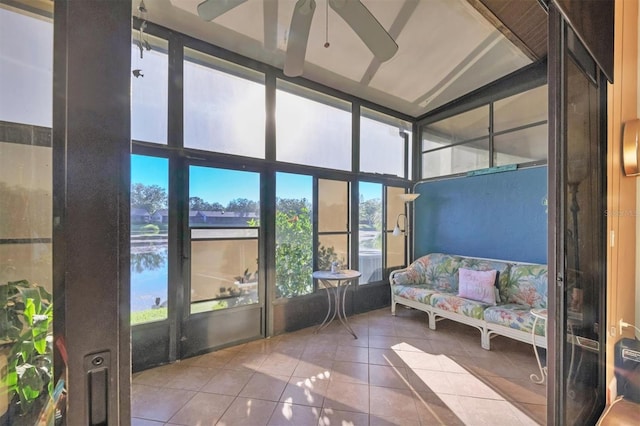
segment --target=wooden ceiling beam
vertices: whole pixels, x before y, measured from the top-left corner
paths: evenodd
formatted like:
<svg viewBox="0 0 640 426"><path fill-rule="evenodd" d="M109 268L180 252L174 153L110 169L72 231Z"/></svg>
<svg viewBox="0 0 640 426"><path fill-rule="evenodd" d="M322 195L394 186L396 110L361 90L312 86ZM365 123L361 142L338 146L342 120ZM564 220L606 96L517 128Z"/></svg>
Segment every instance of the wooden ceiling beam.
<svg viewBox="0 0 640 426"><path fill-rule="evenodd" d="M508 39L528 57L533 61L539 60L546 56L546 14L519 13L518 16L508 10L513 1L499 0L466 0L475 9ZM540 48L535 48L539 41L537 32L539 31L541 23L545 29L545 48L543 52ZM523 0L519 0L516 2L518 7L524 7L530 9L532 5L543 11L542 7L538 4L536 0L530 0L530 5ZM545 18L543 22L539 22L541 15ZM526 21L522 20L526 15L530 19ZM523 39L526 34L527 39Z"/></svg>

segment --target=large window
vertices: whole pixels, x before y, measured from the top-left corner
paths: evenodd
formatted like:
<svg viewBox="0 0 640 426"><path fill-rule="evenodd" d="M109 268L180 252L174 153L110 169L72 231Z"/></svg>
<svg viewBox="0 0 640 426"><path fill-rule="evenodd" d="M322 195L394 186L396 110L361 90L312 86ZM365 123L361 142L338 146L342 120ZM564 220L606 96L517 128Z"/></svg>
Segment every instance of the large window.
<svg viewBox="0 0 640 426"><path fill-rule="evenodd" d="M163 144L167 144L168 100L168 58L167 51L168 45L167 41L147 34L140 35L140 31L132 31L132 42L131 62L132 66L131 89L131 137L135 140Z"/></svg>
<svg viewBox="0 0 640 426"><path fill-rule="evenodd" d="M164 158L136 155L132 155L131 162L131 302L131 324L167 319L168 283L168 228L169 222L168 199L168 160Z"/></svg>
<svg viewBox="0 0 640 426"><path fill-rule="evenodd" d="M265 91L263 74L202 53L191 49L186 48L184 52L184 146L214 152L260 158L265 158Z"/></svg>
<svg viewBox="0 0 640 426"><path fill-rule="evenodd" d="M361 108L360 127L360 171L374 173L387 174L407 178L405 168L406 158L410 158L409 154L411 143L411 123L365 108Z"/></svg>
<svg viewBox="0 0 640 426"><path fill-rule="evenodd" d="M422 127L422 179L467 172L490 167L546 161L547 155L547 85L539 87L508 97L427 125Z"/></svg>
<svg viewBox="0 0 640 426"><path fill-rule="evenodd" d="M299 296L313 292L312 274L313 270L313 220L312 216L313 180L311 176L285 173L277 173L276 180L276 298Z"/></svg>
<svg viewBox="0 0 640 426"><path fill-rule="evenodd" d="M277 160L285 162L314 166L332 169L351 170L352 122L351 107L350 103L315 92L278 80L278 89L276 95L276 118Z"/></svg>

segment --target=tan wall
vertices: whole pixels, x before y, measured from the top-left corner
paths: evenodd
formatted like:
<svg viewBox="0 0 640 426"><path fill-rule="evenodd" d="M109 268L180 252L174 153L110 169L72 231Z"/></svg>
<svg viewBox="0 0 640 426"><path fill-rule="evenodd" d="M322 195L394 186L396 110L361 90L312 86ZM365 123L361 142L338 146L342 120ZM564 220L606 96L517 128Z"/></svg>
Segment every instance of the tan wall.
<svg viewBox="0 0 640 426"><path fill-rule="evenodd" d="M52 189L51 148L4 142L0 141L0 238L7 240L50 239L52 235ZM52 248L50 243L35 243L27 244L0 244L0 283L25 279L42 286L52 291Z"/></svg>
<svg viewBox="0 0 640 426"><path fill-rule="evenodd" d="M640 305L640 267L636 267L635 307L636 305L635 318L635 325L640 328L640 308L636 308ZM637 194L637 204L636 211L637 215L636 230L636 265L640 265L640 249L637 247L640 242L640 194ZM638 34L637 81L637 85L636 89L637 97L637 103L636 112L637 116L640 115L640 30ZM640 6L638 12L638 25L640 28ZM636 331L636 337L640 340L640 332ZM637 191L640 191L640 185L637 185Z"/></svg>
<svg viewBox="0 0 640 426"><path fill-rule="evenodd" d="M636 225L637 217L636 202L637 178L624 176L621 161L621 142L623 123L637 117L638 41L638 0L616 0L615 7L614 60L614 84L609 86L608 103L608 133L607 184L608 206L607 224L609 232L609 242L607 250L607 362L606 375L609 384L613 377L614 344L620 338L617 327L620 318L631 323L635 315L636 245ZM627 328L622 335L629 337L633 335L631 330Z"/></svg>

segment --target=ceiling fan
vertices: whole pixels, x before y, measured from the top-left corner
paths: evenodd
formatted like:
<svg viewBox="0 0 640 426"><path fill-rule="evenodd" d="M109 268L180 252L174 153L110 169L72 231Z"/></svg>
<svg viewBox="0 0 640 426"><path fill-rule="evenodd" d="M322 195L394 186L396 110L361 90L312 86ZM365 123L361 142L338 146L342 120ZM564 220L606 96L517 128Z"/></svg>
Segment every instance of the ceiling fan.
<svg viewBox="0 0 640 426"><path fill-rule="evenodd" d="M350 26L379 61L383 62L393 57L399 46L360 0L327 0L332 9ZM311 23L316 6L315 0L298 0L295 5L289 30L284 68L284 74L291 77L298 76L302 74ZM205 20L210 21L249 0L206 0L199 4L197 8L199 16Z"/></svg>

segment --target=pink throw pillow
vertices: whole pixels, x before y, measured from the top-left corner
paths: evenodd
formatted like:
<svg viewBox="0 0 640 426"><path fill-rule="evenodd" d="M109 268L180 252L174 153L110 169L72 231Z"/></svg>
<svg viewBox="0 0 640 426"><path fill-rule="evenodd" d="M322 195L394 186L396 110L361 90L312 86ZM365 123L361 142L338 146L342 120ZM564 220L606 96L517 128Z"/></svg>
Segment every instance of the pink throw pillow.
<svg viewBox="0 0 640 426"><path fill-rule="evenodd" d="M497 270L481 271L459 268L459 289L458 296L469 299L474 300L493 305L496 305L495 286Z"/></svg>

